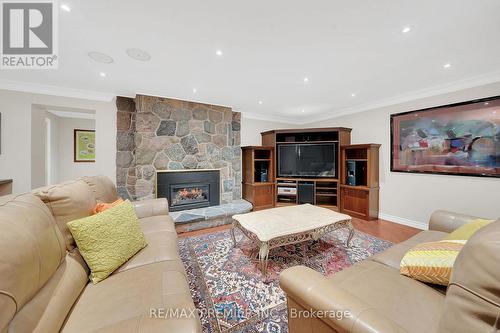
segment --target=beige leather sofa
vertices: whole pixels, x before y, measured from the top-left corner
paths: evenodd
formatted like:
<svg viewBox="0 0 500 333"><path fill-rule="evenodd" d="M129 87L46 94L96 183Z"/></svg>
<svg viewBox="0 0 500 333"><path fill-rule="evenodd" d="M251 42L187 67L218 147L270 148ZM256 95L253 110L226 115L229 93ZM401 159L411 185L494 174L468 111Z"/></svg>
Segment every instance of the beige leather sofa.
<svg viewBox="0 0 500 333"><path fill-rule="evenodd" d="M159 199L135 202L135 208L144 232L148 245L105 280L95 285L88 282L89 271L66 227L66 222L89 215L98 201L111 202L117 199L116 189L111 181L105 177L88 177L53 186L37 189L33 193L0 197L0 332L5 333L37 332L41 333L66 332L201 332L200 324L190 293L185 271L178 254L177 237L172 219L168 215L167 200Z"/></svg>
<svg viewBox="0 0 500 333"><path fill-rule="evenodd" d="M404 332L427 333L436 332L463 333L500 332L500 220L480 229L466 244L455 263L450 286L447 291L443 288L435 288L399 274L400 261L408 249L419 243L441 240L449 233L475 217L441 211L436 211L431 217L428 231L423 231L408 240L332 276L326 277L304 266L298 266L287 269L280 275L280 284L287 295L290 333L362 332Z"/></svg>

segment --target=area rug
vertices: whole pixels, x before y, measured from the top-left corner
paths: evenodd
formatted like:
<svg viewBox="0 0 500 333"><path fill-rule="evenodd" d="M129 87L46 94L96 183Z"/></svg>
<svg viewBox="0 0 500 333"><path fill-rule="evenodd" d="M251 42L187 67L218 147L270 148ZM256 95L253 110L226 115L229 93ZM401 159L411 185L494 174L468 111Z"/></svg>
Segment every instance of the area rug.
<svg viewBox="0 0 500 333"><path fill-rule="evenodd" d="M286 268L298 265L305 265L325 275L333 274L390 247L391 243L358 231L353 238L351 247L346 249L347 230L340 229L323 236L318 240L272 249L269 254L268 271L268 279L266 283L258 266L257 256L258 250L241 232L236 231L237 246L233 248L233 243L228 230L192 237L183 238L179 240L180 253L188 275L192 296L199 312L204 333L261 332L283 333L287 331L286 296L279 286L279 273Z"/></svg>

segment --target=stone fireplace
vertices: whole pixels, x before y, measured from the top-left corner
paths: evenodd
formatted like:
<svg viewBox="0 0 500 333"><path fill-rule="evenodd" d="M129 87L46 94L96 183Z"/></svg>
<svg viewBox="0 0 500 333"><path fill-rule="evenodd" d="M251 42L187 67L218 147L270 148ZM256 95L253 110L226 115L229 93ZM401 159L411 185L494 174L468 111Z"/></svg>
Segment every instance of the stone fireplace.
<svg viewBox="0 0 500 333"><path fill-rule="evenodd" d="M151 96L138 95L134 98L117 97L117 156L116 161L117 187L121 197L136 200L146 199L168 194L156 192L156 175L163 175L162 171L197 170L217 170L219 174L220 190L218 201L223 205L241 199L241 179L240 114L227 107ZM184 186L167 195L172 199L172 194L180 194L178 206L205 203L213 198L212 194L207 194L207 187Z"/></svg>
<svg viewBox="0 0 500 333"><path fill-rule="evenodd" d="M156 193L157 197L162 197L167 198L170 204L170 211L177 211L220 205L220 170L193 170L171 171L163 170L165 171L158 171L156 177Z"/></svg>

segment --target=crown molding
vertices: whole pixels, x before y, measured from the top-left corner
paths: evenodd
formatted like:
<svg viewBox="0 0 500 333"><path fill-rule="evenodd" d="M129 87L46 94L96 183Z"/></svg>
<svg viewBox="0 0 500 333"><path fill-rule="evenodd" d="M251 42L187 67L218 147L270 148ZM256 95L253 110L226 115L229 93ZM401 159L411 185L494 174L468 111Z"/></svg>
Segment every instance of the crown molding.
<svg viewBox="0 0 500 333"><path fill-rule="evenodd" d="M241 113L243 118L255 120L271 121L276 122L292 125L299 125L303 123L298 120L294 119L289 119L284 117L268 115L267 115L256 113L239 111L235 110Z"/></svg>
<svg viewBox="0 0 500 333"><path fill-rule="evenodd" d="M112 101L116 94L71 88L40 84L0 79L0 89L14 91L38 94L57 96L90 100L94 101L107 102Z"/></svg>
<svg viewBox="0 0 500 333"><path fill-rule="evenodd" d="M490 84L500 82L500 71L494 72L456 81L449 83L438 85L423 89L413 91L388 98L372 102L351 107L343 108L324 113L315 117L311 116L313 120L308 120L308 124L322 121L346 115L358 113L408 102L430 97L454 92Z"/></svg>
<svg viewBox="0 0 500 333"><path fill-rule="evenodd" d="M70 111L52 110L48 110L46 111L56 116L66 118L70 118L87 119L94 120L97 118L96 117L95 113L77 112Z"/></svg>

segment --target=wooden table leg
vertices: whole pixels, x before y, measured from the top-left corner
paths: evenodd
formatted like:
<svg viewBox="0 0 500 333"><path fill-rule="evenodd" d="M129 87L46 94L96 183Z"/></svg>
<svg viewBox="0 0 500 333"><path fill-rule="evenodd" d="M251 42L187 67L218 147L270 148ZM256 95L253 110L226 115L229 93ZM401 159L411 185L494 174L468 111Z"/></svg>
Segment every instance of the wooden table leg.
<svg viewBox="0 0 500 333"><path fill-rule="evenodd" d="M347 224L347 229L348 227L349 233L348 238L346 243L347 247L350 247L350 244L355 232L355 231L352 225L351 221L350 220Z"/></svg>
<svg viewBox="0 0 500 333"><path fill-rule="evenodd" d="M234 222L233 222L230 232L233 243L233 246L237 246L236 245L235 230L236 226Z"/></svg>
<svg viewBox="0 0 500 333"><path fill-rule="evenodd" d="M260 244L259 255L259 260L261 268L262 273L265 279L267 279L267 265L268 261L269 247L267 242L263 242Z"/></svg>

